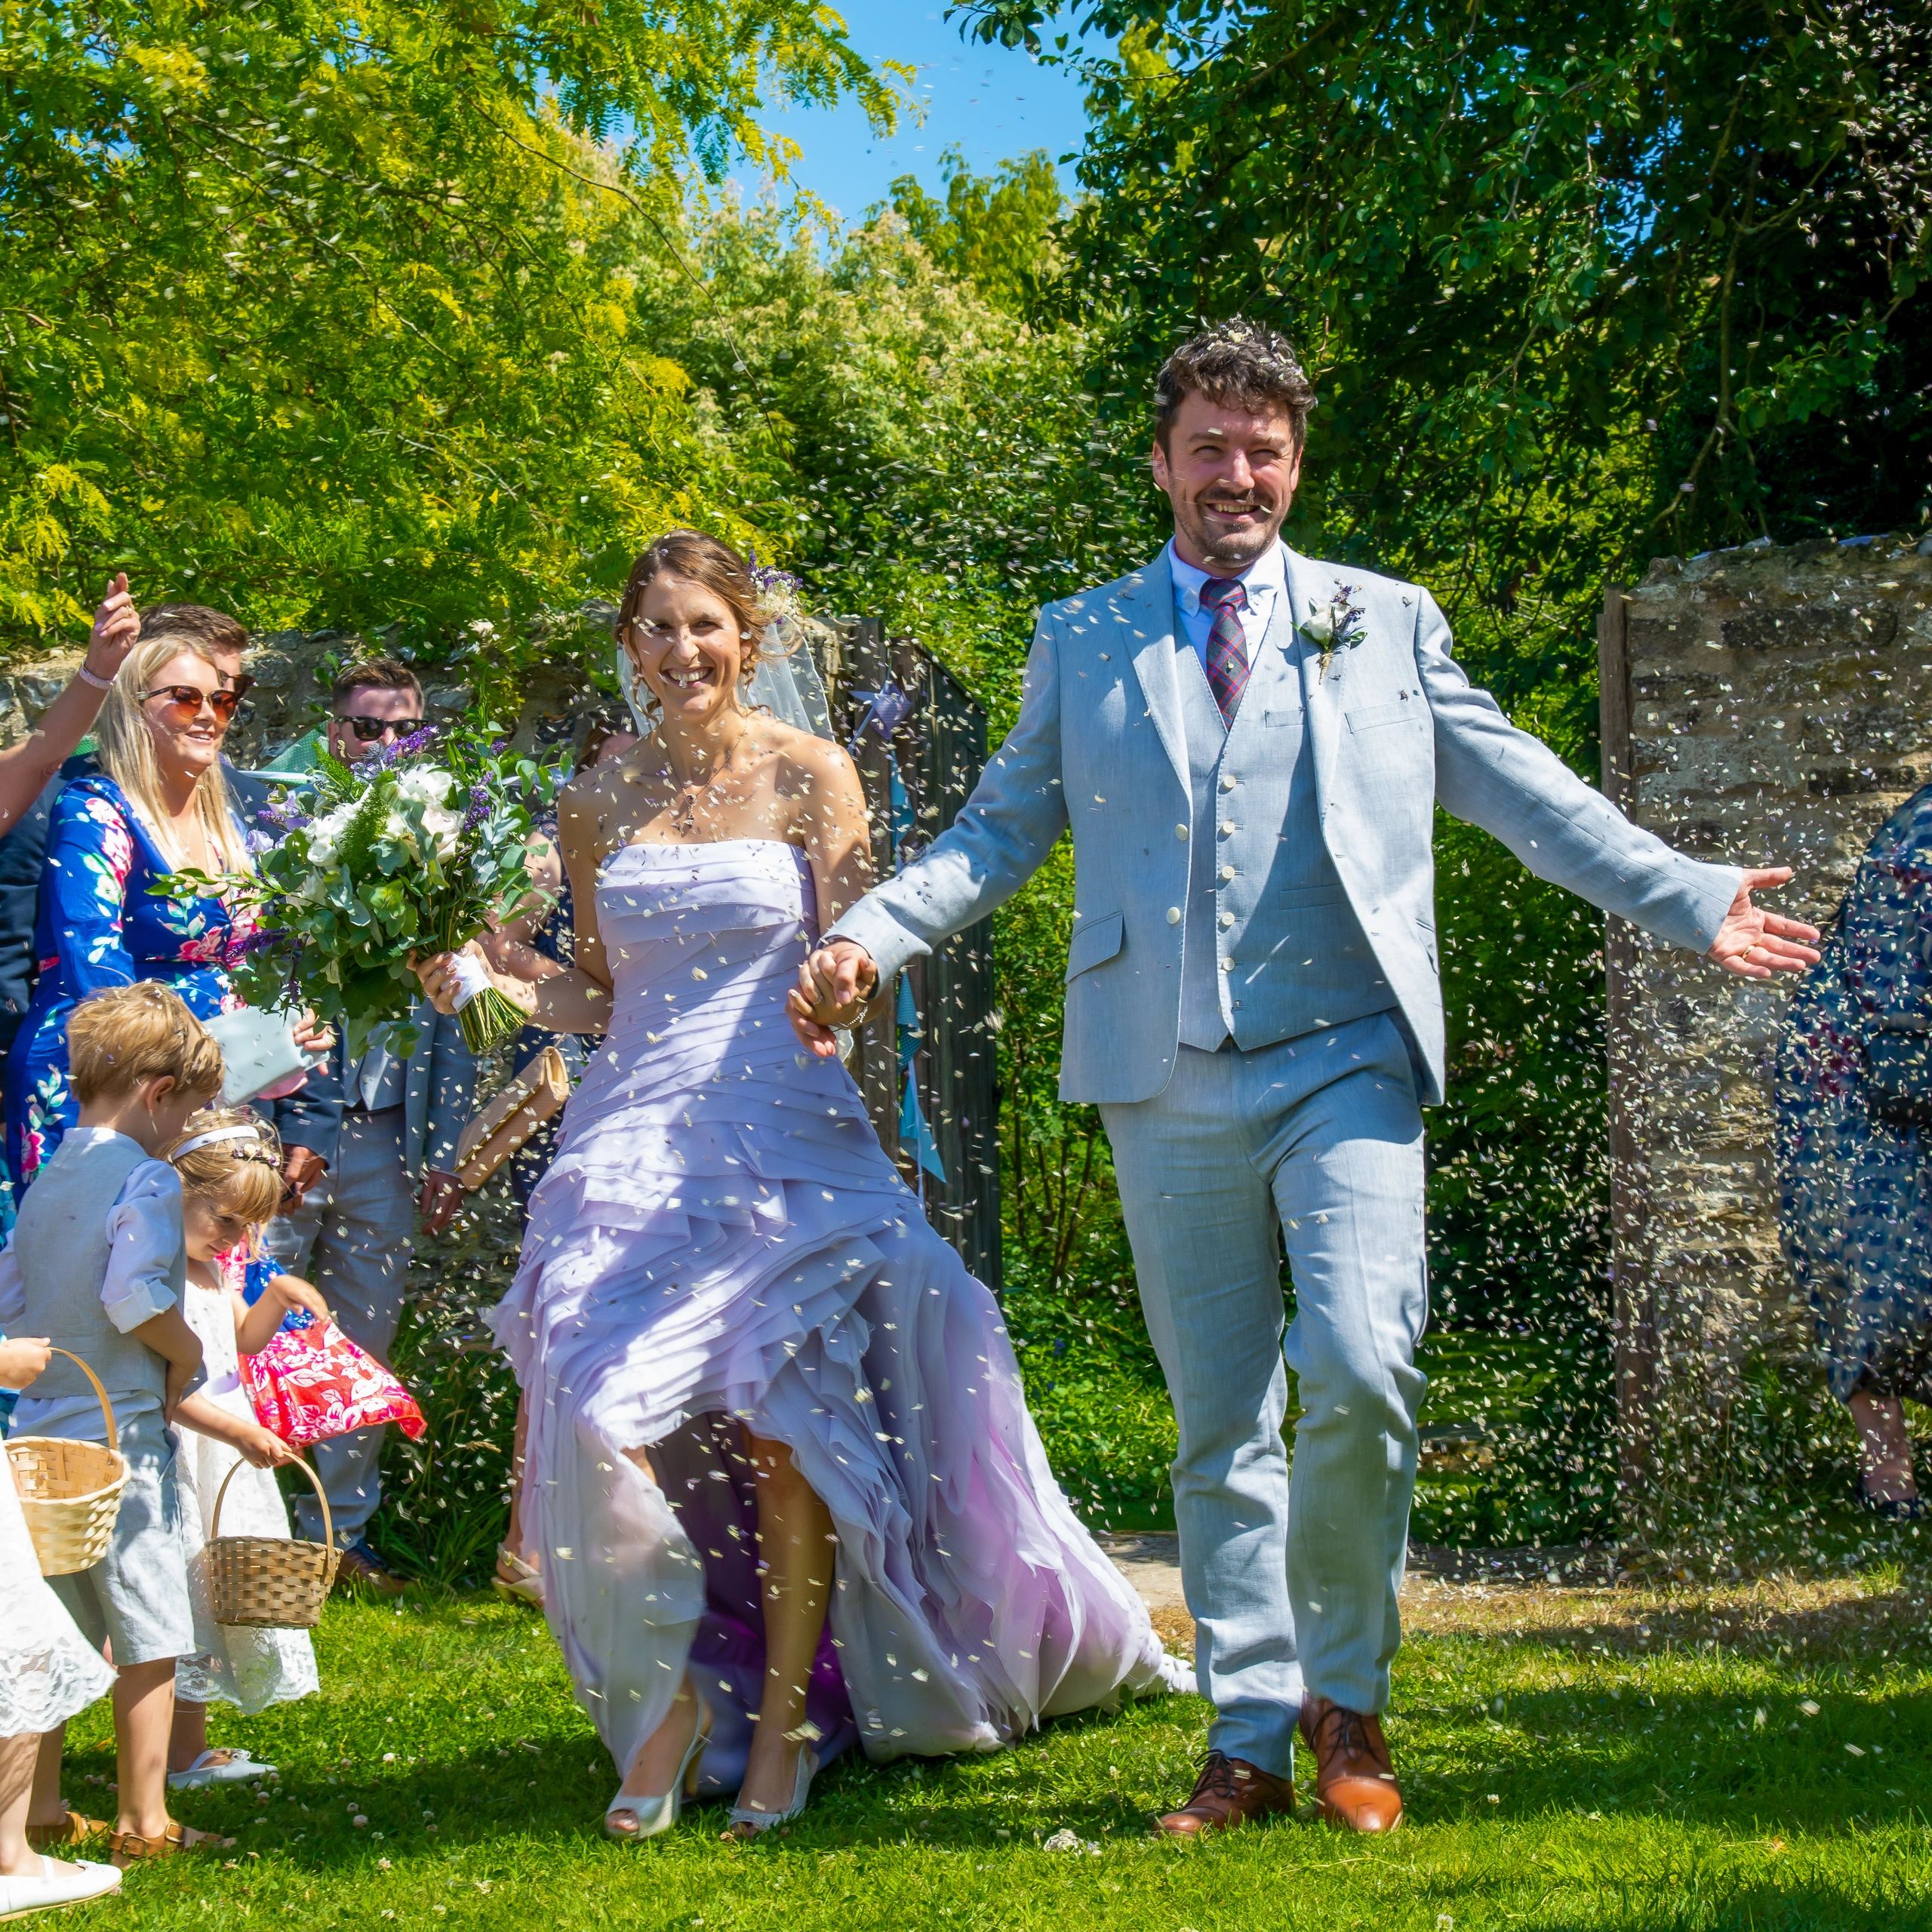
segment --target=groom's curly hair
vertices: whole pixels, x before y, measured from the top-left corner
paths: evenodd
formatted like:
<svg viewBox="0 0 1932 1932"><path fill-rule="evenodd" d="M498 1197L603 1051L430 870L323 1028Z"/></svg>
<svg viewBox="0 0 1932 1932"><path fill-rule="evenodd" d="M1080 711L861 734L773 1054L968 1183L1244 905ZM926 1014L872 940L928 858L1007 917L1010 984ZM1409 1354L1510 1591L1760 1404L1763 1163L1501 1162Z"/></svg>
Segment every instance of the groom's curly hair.
<svg viewBox="0 0 1932 1932"><path fill-rule="evenodd" d="M1169 356L1155 378L1155 435L1164 451L1173 423L1187 394L1200 393L1220 406L1251 411L1278 407L1288 416L1297 447L1305 437L1307 417L1315 401L1315 391L1287 339L1269 327L1237 316L1216 324L1180 344Z"/></svg>

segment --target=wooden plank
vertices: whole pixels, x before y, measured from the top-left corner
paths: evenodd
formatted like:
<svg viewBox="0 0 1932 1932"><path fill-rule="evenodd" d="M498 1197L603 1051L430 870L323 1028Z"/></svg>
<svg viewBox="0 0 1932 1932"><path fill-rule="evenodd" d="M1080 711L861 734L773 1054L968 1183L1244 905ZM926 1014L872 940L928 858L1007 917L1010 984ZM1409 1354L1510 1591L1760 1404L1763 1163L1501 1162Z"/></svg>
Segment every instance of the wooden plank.
<svg viewBox="0 0 1932 1932"><path fill-rule="evenodd" d="M919 1100L946 1174L943 1183L921 1172L897 1134L902 1094L893 1002L860 1031L853 1069L876 1131L934 1223L977 1276L997 1294L1001 1284L995 1038L989 1020L994 999L990 924L982 924L906 969L915 1005L925 1026L912 1063ZM893 741L921 846L951 824L979 777L986 756L986 715L970 695L912 639L888 640L877 620L851 620L841 625L836 654L823 654L835 728L848 740L867 708L854 694L877 690L890 677L915 700ZM894 865L889 766L884 742L869 732L854 754L867 800L875 871L883 877Z"/></svg>
<svg viewBox="0 0 1932 1932"><path fill-rule="evenodd" d="M946 1173L943 1183L928 1183L928 1213L959 1250L969 1269L997 1294L1002 1278L996 1128L998 1092L995 1035L988 1022L994 998L991 922L984 922L957 936L926 963L924 1014L928 1029L916 1063L922 1103ZM986 756L986 721L983 712L941 666L929 663L924 728L918 759L918 833L926 843L952 823L979 779Z"/></svg>
<svg viewBox="0 0 1932 1932"><path fill-rule="evenodd" d="M1646 1491L1654 1454L1657 1369L1654 1287L1648 1232L1647 1165L1640 1126L1641 1097L1633 1035L1638 949L1635 930L1614 915L1607 922L1605 958L1614 1361L1620 1487L1626 1516L1636 1527L1632 1505ZM1628 813L1635 801L1631 678L1628 648L1627 599L1621 586L1610 586L1598 623L1601 735L1604 791L1611 801Z"/></svg>
<svg viewBox="0 0 1932 1932"><path fill-rule="evenodd" d="M889 998L857 1031L851 1069L881 1143L895 1161L899 1158L896 1039ZM865 703L852 697L854 691L876 690L888 666L883 626L877 619L857 619L841 626L840 679L830 695L832 720L842 741L848 741L865 712ZM867 733L854 754L868 805L874 873L881 876L890 870L889 780L884 746L875 734Z"/></svg>

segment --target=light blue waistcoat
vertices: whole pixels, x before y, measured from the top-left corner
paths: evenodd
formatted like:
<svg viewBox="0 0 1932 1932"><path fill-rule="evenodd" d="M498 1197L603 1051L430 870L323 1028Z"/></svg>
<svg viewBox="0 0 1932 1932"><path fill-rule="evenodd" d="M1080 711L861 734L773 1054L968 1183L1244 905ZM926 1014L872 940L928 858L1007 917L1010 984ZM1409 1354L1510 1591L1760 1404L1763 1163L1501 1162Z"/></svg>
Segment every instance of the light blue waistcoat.
<svg viewBox="0 0 1932 1932"><path fill-rule="evenodd" d="M1192 1048L1214 1051L1231 1035L1244 1048L1273 1042L1387 1009L1396 1004L1321 836L1312 766L1303 757L1304 713L1300 681L1291 657L1294 629L1283 597L1252 660L1248 683L1232 725L1225 725L1200 660L1177 619L1175 666L1189 769L1192 830L1183 952L1180 1041ZM1265 1019L1243 992L1264 972L1270 980ZM1266 774L1272 810L1256 814L1257 777Z"/></svg>

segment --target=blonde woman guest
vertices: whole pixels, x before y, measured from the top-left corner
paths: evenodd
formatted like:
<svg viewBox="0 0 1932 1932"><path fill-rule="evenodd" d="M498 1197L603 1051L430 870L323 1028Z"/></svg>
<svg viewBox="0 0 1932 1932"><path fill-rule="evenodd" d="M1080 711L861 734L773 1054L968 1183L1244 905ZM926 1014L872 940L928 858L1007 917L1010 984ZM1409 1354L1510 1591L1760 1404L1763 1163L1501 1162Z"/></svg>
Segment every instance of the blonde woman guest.
<svg viewBox="0 0 1932 1932"><path fill-rule="evenodd" d="M250 858L222 768L221 747L238 701L204 641L165 633L140 642L120 669L99 720L99 771L72 780L54 804L35 926L39 981L8 1060L7 1152L17 1192L23 1194L75 1118L65 1038L69 1014L85 995L115 985L157 980L176 992L199 1019L237 1006L226 965L238 933L228 906L213 894L174 898L151 890L179 869L217 874L248 869Z"/></svg>

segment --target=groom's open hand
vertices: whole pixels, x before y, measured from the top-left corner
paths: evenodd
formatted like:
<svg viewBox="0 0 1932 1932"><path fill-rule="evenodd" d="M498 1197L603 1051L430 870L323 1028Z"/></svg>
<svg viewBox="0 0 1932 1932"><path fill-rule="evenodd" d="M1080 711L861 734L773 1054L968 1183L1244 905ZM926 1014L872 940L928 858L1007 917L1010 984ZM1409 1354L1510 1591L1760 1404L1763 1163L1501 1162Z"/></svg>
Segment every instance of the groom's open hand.
<svg viewBox="0 0 1932 1932"><path fill-rule="evenodd" d="M1784 884L1793 876L1790 867L1746 870L1732 905L1707 955L1724 970L1740 977L1765 979L1776 973L1801 971L1820 958L1814 946L1820 934L1810 925L1761 909L1753 903L1752 892Z"/></svg>
<svg viewBox="0 0 1932 1932"><path fill-rule="evenodd" d="M808 1050L822 1057L835 1057L838 1048L833 1029L855 1025L877 989L878 975L875 963L863 948L845 939L835 938L813 952L800 968L799 983L788 996L787 1014L800 1039Z"/></svg>

